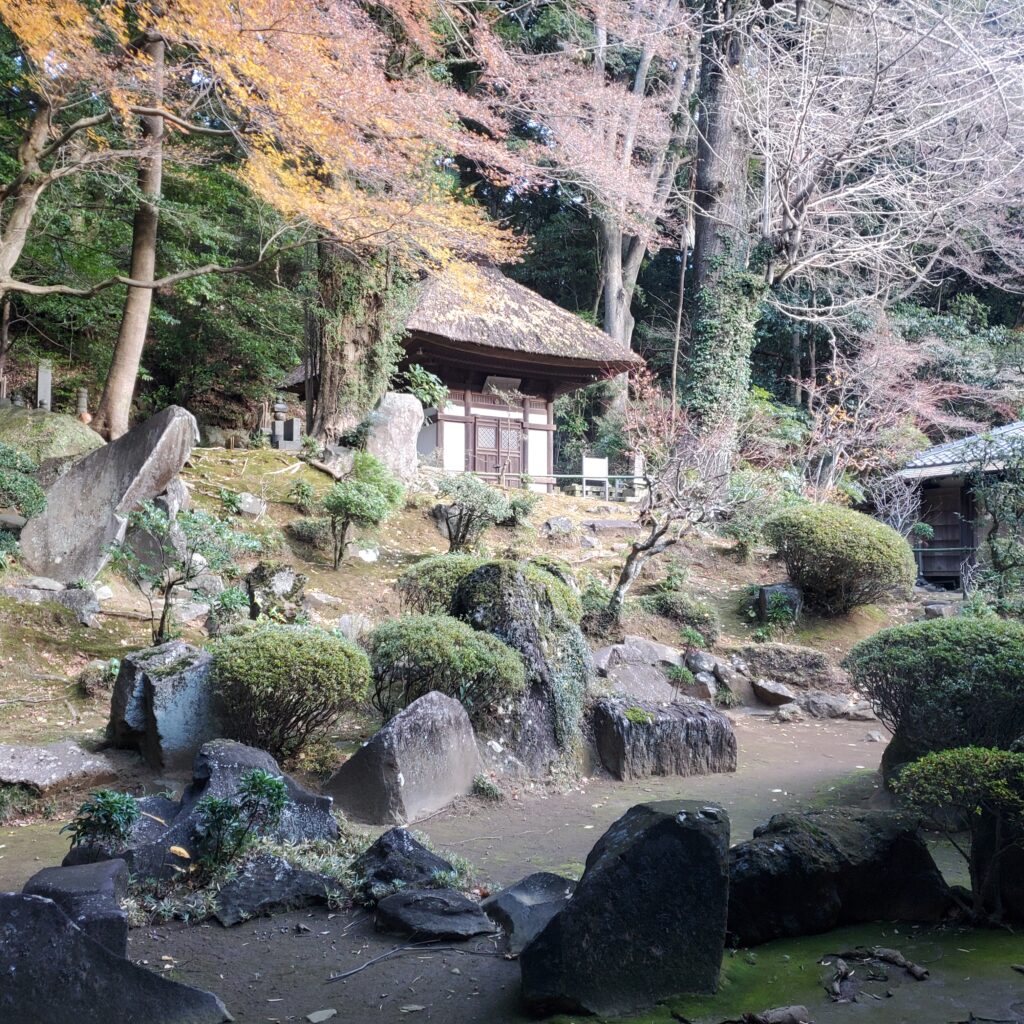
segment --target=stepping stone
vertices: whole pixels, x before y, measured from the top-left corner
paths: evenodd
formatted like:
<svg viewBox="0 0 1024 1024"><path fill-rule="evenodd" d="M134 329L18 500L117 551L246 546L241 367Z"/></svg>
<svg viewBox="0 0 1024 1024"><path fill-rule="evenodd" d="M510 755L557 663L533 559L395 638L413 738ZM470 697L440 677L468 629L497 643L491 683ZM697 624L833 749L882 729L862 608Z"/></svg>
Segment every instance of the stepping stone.
<svg viewBox="0 0 1024 1024"><path fill-rule="evenodd" d="M69 739L42 746L28 746L0 744L0 784L27 786L41 795L57 790L98 785L115 781L119 775L114 761L106 755L89 753Z"/></svg>
<svg viewBox="0 0 1024 1024"><path fill-rule="evenodd" d="M384 898L377 906L376 925L378 930L408 934L418 939L460 940L494 932L494 924L482 910L479 904L458 892L444 889L406 889Z"/></svg>

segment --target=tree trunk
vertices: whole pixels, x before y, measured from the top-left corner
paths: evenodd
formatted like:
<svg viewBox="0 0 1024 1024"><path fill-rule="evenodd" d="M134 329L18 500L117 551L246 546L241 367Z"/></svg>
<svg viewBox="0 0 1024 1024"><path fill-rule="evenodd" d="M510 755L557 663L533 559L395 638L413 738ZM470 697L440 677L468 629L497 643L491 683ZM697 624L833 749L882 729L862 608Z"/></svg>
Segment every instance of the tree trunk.
<svg viewBox="0 0 1024 1024"><path fill-rule="evenodd" d="M131 287L127 290L121 323L112 361L97 411L90 426L109 439L116 439L128 430L131 405L148 329L153 289L145 287ZM150 153L140 161L138 179L141 198L134 217L130 275L133 280L152 281L155 277L155 270L160 200L162 187L164 118L157 116L145 116L141 118L143 135L151 141ZM165 43L161 37L147 33L143 47L152 62L152 83L153 105L159 109L163 101Z"/></svg>
<svg viewBox="0 0 1024 1024"><path fill-rule="evenodd" d="M742 70L743 48L742 30L735 25L735 11L725 10L718 0L705 0L698 102L698 137L694 190L695 213L693 259L693 281L696 307L691 338L687 404L695 418L717 428L736 418L749 386L750 358L763 284L746 272L747 211L746 206L747 147L735 126L738 104L738 76Z"/></svg>

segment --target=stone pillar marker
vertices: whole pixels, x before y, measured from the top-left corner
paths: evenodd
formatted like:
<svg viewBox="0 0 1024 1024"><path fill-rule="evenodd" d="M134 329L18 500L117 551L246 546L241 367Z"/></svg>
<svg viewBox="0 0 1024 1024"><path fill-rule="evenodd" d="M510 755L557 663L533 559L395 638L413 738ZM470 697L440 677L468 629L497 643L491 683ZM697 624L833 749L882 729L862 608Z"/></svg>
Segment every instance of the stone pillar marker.
<svg viewBox="0 0 1024 1024"><path fill-rule="evenodd" d="M37 371L36 407L43 410L50 411L52 407L52 360L42 359L38 362Z"/></svg>

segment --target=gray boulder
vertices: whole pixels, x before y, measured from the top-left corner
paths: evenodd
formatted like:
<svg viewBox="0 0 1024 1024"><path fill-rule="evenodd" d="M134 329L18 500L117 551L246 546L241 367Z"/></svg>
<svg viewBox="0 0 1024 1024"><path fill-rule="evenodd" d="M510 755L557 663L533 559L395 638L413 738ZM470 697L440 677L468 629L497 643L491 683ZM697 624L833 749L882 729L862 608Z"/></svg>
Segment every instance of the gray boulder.
<svg viewBox="0 0 1024 1024"><path fill-rule="evenodd" d="M843 925L876 920L940 921L952 903L949 891L912 817L897 813L836 807L826 811L774 815L767 824L754 829L754 839L734 846L730 852L729 933L739 945L755 945L783 937L822 933Z"/></svg>
<svg viewBox="0 0 1024 1024"><path fill-rule="evenodd" d="M380 460L404 483L409 483L416 477L418 465L417 439L424 422L424 411L421 403L415 395L387 392L370 416L370 426L366 441L366 451Z"/></svg>
<svg viewBox="0 0 1024 1024"><path fill-rule="evenodd" d="M696 650L692 650L687 652L684 659L686 668L696 674L704 673L713 674L718 663L718 659L707 653Z"/></svg>
<svg viewBox="0 0 1024 1024"><path fill-rule="evenodd" d="M628 635L619 643L599 650L594 656L594 663L598 676L606 679L613 692L643 699L666 702L674 699L678 693L677 689L669 680L666 673L672 668L684 666L684 656L682 652L669 646L641 637Z"/></svg>
<svg viewBox="0 0 1024 1024"><path fill-rule="evenodd" d="M152 500L154 507L166 514L171 523L168 540L178 555L184 559L186 553L186 541L184 535L174 521L179 513L189 509L191 502L191 494L179 476L169 482L164 493L157 496ZM143 564L154 570L163 571L166 563L166 553L162 550L165 541L157 539L147 531L129 527L125 536L125 544Z"/></svg>
<svg viewBox="0 0 1024 1024"><path fill-rule="evenodd" d="M438 874L448 874L454 870L453 865L429 850L419 842L404 828L393 828L383 834L362 854L353 861L350 869L357 890L364 896L372 899L397 887L426 885L432 883Z"/></svg>
<svg viewBox="0 0 1024 1024"><path fill-rule="evenodd" d="M246 586L250 604L250 618L255 619L263 616L291 622L303 612L303 591L308 578L286 563L260 562L246 577Z"/></svg>
<svg viewBox="0 0 1024 1024"><path fill-rule="evenodd" d="M695 673L693 683L684 688L686 695L703 701L714 701L718 688L718 680L714 674L702 671Z"/></svg>
<svg viewBox="0 0 1024 1024"><path fill-rule="evenodd" d="M729 821L722 807L696 802L669 801L635 806L610 827L588 856L584 873L569 903L520 955L523 1000L533 1011L622 1015L636 1012L672 995L716 991L724 945L729 883L728 867Z"/></svg>
<svg viewBox="0 0 1024 1024"><path fill-rule="evenodd" d="M493 932L495 927L491 920L480 908L479 904L460 893L449 889L404 889L382 899L377 905L375 923L378 930L404 934L419 940L459 940Z"/></svg>
<svg viewBox="0 0 1024 1024"><path fill-rule="evenodd" d="M242 492L237 495L237 502L239 514L247 518L254 519L258 519L265 515L267 510L267 502L263 499L255 495L248 492Z"/></svg>
<svg viewBox="0 0 1024 1024"><path fill-rule="evenodd" d="M936 619L950 617L955 617L957 614L957 608L954 604L936 602L923 605L923 610L926 619Z"/></svg>
<svg viewBox="0 0 1024 1024"><path fill-rule="evenodd" d="M115 1021L144 1021L148 1024L220 1024L234 1019L215 995L171 980L115 954L81 930L54 901L37 896L9 893L0 894L0 975L5 979L0 988L0 1020L36 1024L110 1024Z"/></svg>
<svg viewBox="0 0 1024 1024"><path fill-rule="evenodd" d="M797 702L800 708L811 717L820 719L845 718L853 708L853 702L845 695L828 693L823 691L812 691L808 693L801 693L797 698Z"/></svg>
<svg viewBox="0 0 1024 1024"><path fill-rule="evenodd" d="M541 524L539 531L541 535L550 538L562 538L570 536L574 531L574 527L571 519L566 516L555 516L548 519Z"/></svg>
<svg viewBox="0 0 1024 1024"><path fill-rule="evenodd" d="M221 885L216 898L214 917L225 927L233 926L251 918L319 904L327 904L329 891L339 887L325 876L295 867L282 858L269 854L260 854L247 861L228 881Z"/></svg>
<svg viewBox="0 0 1024 1024"><path fill-rule="evenodd" d="M402 824L416 820L445 806L454 799L471 791L473 779L480 769L479 756L473 731L468 715L460 702L437 692L430 692L412 703L392 719L338 769L325 788L347 815L369 823Z"/></svg>
<svg viewBox="0 0 1024 1024"><path fill-rule="evenodd" d="M537 872L526 877L507 889L481 902L481 909L504 930L508 937L510 953L518 954L543 931L552 918L566 906L576 887L576 882L548 872Z"/></svg>
<svg viewBox="0 0 1024 1024"><path fill-rule="evenodd" d="M72 588L55 590L49 587L36 587L29 585L6 586L0 590L3 596L20 603L33 604L54 604L65 608L72 612L80 624L89 627L94 627L98 625L96 617L100 611L100 605L93 590L85 588Z"/></svg>
<svg viewBox="0 0 1024 1024"><path fill-rule="evenodd" d="M23 888L24 893L48 898L58 905L82 931L111 952L123 957L127 955L128 922L126 913L121 906L121 902L127 894L129 873L126 863L119 859L67 867L49 867L38 872L30 878Z"/></svg>
<svg viewBox="0 0 1024 1024"><path fill-rule="evenodd" d="M123 539L129 513L142 503L162 493L183 468L199 435L194 417L182 408L171 406L142 423L117 440L82 458L56 479L47 492L47 506L43 513L31 519L21 532L21 559L33 572L66 582L94 578L107 560L110 546Z"/></svg>
<svg viewBox="0 0 1024 1024"><path fill-rule="evenodd" d="M751 684L755 696L760 701L771 706L778 706L795 702L796 694L787 686L774 680L763 678L752 680Z"/></svg>
<svg viewBox="0 0 1024 1024"><path fill-rule="evenodd" d="M659 775L689 776L736 771L737 744L731 723L725 715L698 700L684 698L667 705L622 698L602 698L595 703L593 711L593 732L598 753L604 767L618 779L631 779Z"/></svg>
<svg viewBox="0 0 1024 1024"><path fill-rule="evenodd" d="M0 744L0 784L26 786L39 794L47 794L58 790L99 785L117 780L118 772L115 762L105 754L92 754L68 739L43 746Z"/></svg>
<svg viewBox="0 0 1024 1024"><path fill-rule="evenodd" d="M130 654L122 660L113 691L107 737L115 746L138 749L154 769L180 769L189 767L203 743L219 736L220 728L210 684L211 654L178 639L167 643Z"/></svg>
<svg viewBox="0 0 1024 1024"><path fill-rule="evenodd" d="M736 654L736 661L743 665L751 678L766 678L776 679L795 689L817 689L831 691L847 691L851 689L848 675L825 654L813 648L781 643L763 643L744 646Z"/></svg>

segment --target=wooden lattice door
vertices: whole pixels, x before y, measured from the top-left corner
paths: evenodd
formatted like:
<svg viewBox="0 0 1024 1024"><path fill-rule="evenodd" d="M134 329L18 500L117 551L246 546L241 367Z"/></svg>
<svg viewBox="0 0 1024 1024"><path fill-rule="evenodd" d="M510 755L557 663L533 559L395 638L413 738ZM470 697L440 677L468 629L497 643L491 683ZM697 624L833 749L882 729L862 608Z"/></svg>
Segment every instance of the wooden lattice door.
<svg viewBox="0 0 1024 1024"><path fill-rule="evenodd" d="M517 477L522 473L523 459L523 432L520 424L514 421L476 417L474 423L473 471L495 477Z"/></svg>

